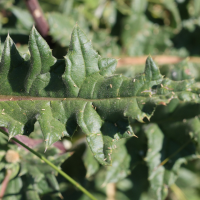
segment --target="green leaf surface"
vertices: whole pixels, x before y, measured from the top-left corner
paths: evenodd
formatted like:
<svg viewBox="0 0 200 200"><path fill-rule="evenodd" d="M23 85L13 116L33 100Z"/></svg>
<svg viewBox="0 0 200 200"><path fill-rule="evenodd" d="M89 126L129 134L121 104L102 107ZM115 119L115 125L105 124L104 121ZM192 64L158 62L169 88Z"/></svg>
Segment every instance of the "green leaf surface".
<svg viewBox="0 0 200 200"><path fill-rule="evenodd" d="M31 176L27 176L26 179L27 182L25 183L27 184L26 187L26 199L29 200L40 200L40 198L37 192L34 187L34 180Z"/></svg>
<svg viewBox="0 0 200 200"><path fill-rule="evenodd" d="M19 21L23 26L23 28L28 29L26 30L30 30L33 23L33 20L31 15L27 10L19 8L15 6L12 6L9 10L16 16Z"/></svg>
<svg viewBox="0 0 200 200"><path fill-rule="evenodd" d="M13 179L10 181L9 182L6 189L4 196L4 198L2 199L7 200L20 200L22 198L22 194L20 193L20 189L21 191L23 184L22 186L22 181L20 177L16 177L18 178ZM16 195L13 195L14 194Z"/></svg>
<svg viewBox="0 0 200 200"><path fill-rule="evenodd" d="M9 184L4 199L15 199L40 199L39 196L47 195L49 198L53 197L61 197L60 191L59 180L56 176L57 175L53 169L45 163L41 162L38 158L23 149L12 143L10 144L5 140L6 143L2 143L0 153L0 184L5 177L6 170L8 169L12 171L10 178ZM58 150L53 144L47 152L45 156L57 166L59 167L64 161L68 159L69 153L60 154L60 150ZM6 153L3 149L11 149L17 152L20 156L20 162L16 163L7 163L4 158ZM44 155L44 148L45 150L44 144L38 144L35 148L39 153ZM0 142L4 141L4 137L0 137ZM4 136L2 133L0 136ZM5 145L8 148L4 148ZM15 186L15 181L17 185Z"/></svg>
<svg viewBox="0 0 200 200"><path fill-rule="evenodd" d="M87 147L85 151L83 156L83 160L85 167L87 171L86 178L89 178L96 173L99 169L99 164L95 158L93 156L91 151L89 147Z"/></svg>
<svg viewBox="0 0 200 200"><path fill-rule="evenodd" d="M5 135L1 134L0 137L0 143L1 147L2 147L7 144L7 137ZM2 150L2 149L1 148L1 150Z"/></svg>
<svg viewBox="0 0 200 200"><path fill-rule="evenodd" d="M186 59L182 61L181 62L174 65L165 65L160 67L160 70L163 75L168 78L172 80L178 81L183 80L195 78L195 80L198 80L199 82L199 78L200 70L199 65L192 63L187 59Z"/></svg>
<svg viewBox="0 0 200 200"><path fill-rule="evenodd" d="M195 118L185 123L178 122L167 124L162 127L162 131L156 124L150 124L144 127L144 131L148 139L148 146L147 155L145 159L149 168L149 176L148 178L150 182L151 189L155 199L160 200L164 200L168 193L168 187L175 183L176 179L177 179L179 170L181 165L191 159L195 159L195 145L190 141L196 136L193 134L199 134L199 126L194 126L194 122ZM166 164L162 163L166 158L168 162ZM194 128L196 130L194 133ZM193 133L191 132L193 129Z"/></svg>
<svg viewBox="0 0 200 200"><path fill-rule="evenodd" d="M160 52L164 52L166 48L170 48L172 46L172 42L169 40L170 34L171 36L171 31L165 27L160 27L156 24L149 21L147 17L144 13L146 11L147 5L147 1L145 0L136 0L131 2L131 14L124 17L123 20L122 26L121 37L122 43L125 49L126 54L130 56L139 56L151 54L152 55L156 54L160 54ZM171 9L171 4L173 4L174 3L170 0L170 5L168 5ZM172 7L174 11L178 10L176 8Z"/></svg>
<svg viewBox="0 0 200 200"><path fill-rule="evenodd" d="M198 0L194 0L193 5L194 3L194 12L195 10L194 15L198 17L200 13L200 2Z"/></svg>
<svg viewBox="0 0 200 200"><path fill-rule="evenodd" d="M65 136L72 137L78 126L86 135L87 141L95 158L103 165L110 165L112 160L110 155L115 147L115 141L121 138L127 138L135 135L130 124L136 121L143 122L144 118L150 119L154 112L157 105L165 105L173 99L178 99L178 101L188 101L199 102L199 88L194 84L194 80L174 81L168 79L164 79L158 68L149 56L147 59L144 73L139 75L134 78L128 78L121 75L112 75L116 68L117 60L110 58L101 58L93 48L91 43L81 29L76 25L72 33L69 51L64 60L56 60L47 44L34 27L30 33L29 46L30 54L20 55L15 45L9 36L5 42L0 65L0 108L1 112L0 125L8 128L10 138L18 134L28 134L33 131L35 121L39 122L47 148L53 143Z"/></svg>
<svg viewBox="0 0 200 200"><path fill-rule="evenodd" d="M61 46L66 47L69 45L71 33L73 29L75 22L75 20L69 16L55 12L50 12L52 13L48 13L47 16L48 22L50 26L50 31L49 31L54 40L55 41L61 44ZM67 20L66 21L66 16L69 19Z"/></svg>
<svg viewBox="0 0 200 200"><path fill-rule="evenodd" d="M3 28L5 29L1 29L0 32L1 35L7 35L8 33L12 35L13 33L13 35L17 34L21 35L25 36L23 35L28 35L29 31L28 33L28 30L20 28L21 29L11 28Z"/></svg>
<svg viewBox="0 0 200 200"><path fill-rule="evenodd" d="M116 148L113 152L112 157L113 161L111 166L106 167L106 172L105 179L103 185L105 185L109 183L115 183L123 179L129 175L130 174L130 170L129 168L131 159L124 144L125 142L125 140L121 140L116 142L115 141Z"/></svg>
<svg viewBox="0 0 200 200"><path fill-rule="evenodd" d="M176 5L176 2L172 0L163 0L163 4L166 9L170 11L173 19L171 25L171 26L175 28L180 29L181 19L178 8Z"/></svg>

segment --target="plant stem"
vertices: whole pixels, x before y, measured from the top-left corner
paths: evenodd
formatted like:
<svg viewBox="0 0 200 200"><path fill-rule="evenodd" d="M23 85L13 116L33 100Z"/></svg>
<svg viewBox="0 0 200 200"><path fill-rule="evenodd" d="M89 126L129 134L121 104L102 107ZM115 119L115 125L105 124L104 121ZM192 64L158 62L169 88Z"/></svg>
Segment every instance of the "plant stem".
<svg viewBox="0 0 200 200"><path fill-rule="evenodd" d="M175 184L174 184L170 186L170 188L173 192L175 195L177 199L182 200L187 200L184 194L180 188Z"/></svg>
<svg viewBox="0 0 200 200"><path fill-rule="evenodd" d="M164 165L174 156L187 146L191 141L192 140L188 140L188 141L181 146L181 147L168 157L159 164L157 168Z"/></svg>
<svg viewBox="0 0 200 200"><path fill-rule="evenodd" d="M48 35L49 27L49 26L45 18L41 8L37 0L25 0L25 2L36 24L36 26L38 30L44 38L45 37Z"/></svg>
<svg viewBox="0 0 200 200"><path fill-rule="evenodd" d="M9 183L9 179L12 172L11 170L7 170L6 173L6 175L1 185L0 194L0 200L2 200L8 184Z"/></svg>
<svg viewBox="0 0 200 200"><path fill-rule="evenodd" d="M60 174L66 179L78 188L86 195L91 199L93 200L97 200L94 196L78 183L64 172L53 164L53 163L48 160L43 156L36 152L32 149L27 146L23 143L18 140L19 139L13 138L12 139L12 140L18 143L25 148L35 155L42 160L47 164L50 166ZM1 128L0 131L1 132L5 135L8 136L8 133L4 131Z"/></svg>
<svg viewBox="0 0 200 200"><path fill-rule="evenodd" d="M180 62L186 59L190 62L193 63L200 63L200 57L188 57L186 58L177 56L165 55L154 55L152 57L157 64L160 65L171 64L175 64ZM143 65L145 62L148 55L135 57L126 57L122 55L120 58L120 60L119 57L114 57L117 59L119 59L118 62L117 68L118 67L130 66L139 65Z"/></svg>
<svg viewBox="0 0 200 200"><path fill-rule="evenodd" d="M106 189L107 199L105 200L115 200L116 198L115 199L116 193L116 184L114 183L108 183L106 187Z"/></svg>

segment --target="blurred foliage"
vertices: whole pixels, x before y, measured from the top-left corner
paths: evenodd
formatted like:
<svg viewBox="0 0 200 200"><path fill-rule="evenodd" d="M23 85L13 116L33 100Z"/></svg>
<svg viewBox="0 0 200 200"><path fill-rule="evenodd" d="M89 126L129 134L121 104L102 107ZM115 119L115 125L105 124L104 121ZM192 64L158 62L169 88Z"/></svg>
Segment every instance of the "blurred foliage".
<svg viewBox="0 0 200 200"><path fill-rule="evenodd" d="M196 117L163 123L151 123L144 125L133 126L134 132L140 137L136 140L130 139L121 141L121 146L113 157L113 167L103 167L94 159L90 150L87 146L83 134L80 130L76 132L70 152L61 155L57 147L52 147L44 154L44 147L42 143L34 148L61 167L64 171L90 191L98 199L106 200L108 183L113 183L115 187L115 199L151 200L159 199L176 200L198 200L200 193L200 173L199 148L196 144L200 142L200 117ZM154 55L163 54L180 56L185 57L191 55L200 56L200 41L199 37L200 27L200 0L83 0L38 0L41 6L50 27L49 33L50 34L54 57L61 58L66 55L70 40L70 35L76 22L92 40L94 48L103 56L137 56L149 54ZM3 200L14 199L18 200L27 199L31 196L35 199L52 200L60 199L62 193L63 199L84 200L88 198L64 180L45 164L26 151L13 144L7 143L7 139L0 133L0 183L2 183L7 171L11 170L12 174ZM28 35L34 22L23 0L0 0L0 36L3 44L8 31L21 52L27 52ZM185 60L175 65L164 65L160 67L161 73L172 80L183 80L193 78L200 82L200 66ZM144 65L117 69L117 73L133 77L144 69ZM17 152L20 156L20 161L13 163L6 162L5 156L9 149ZM177 102L173 102L164 108L160 106L160 111L173 119L173 112ZM33 139L41 138L39 126L37 135ZM165 158L169 158L165 165L159 165ZM174 152L177 152L173 157Z"/></svg>
<svg viewBox="0 0 200 200"><path fill-rule="evenodd" d="M54 53L56 57L61 58L66 54L66 50L69 45L70 37L74 24L77 22L93 41L95 49L97 49L102 56L119 56L123 55L132 56L137 56L147 54L155 55L156 54L168 54L184 56L200 54L198 34L200 30L200 4L198 0L99 0L95 1L91 0L39 0L39 1L50 27L49 33L52 38ZM16 43L27 44L28 38L28 34L33 23L32 17L27 10L23 0L2 0L0 3L0 35L3 42L8 32Z"/></svg>
<svg viewBox="0 0 200 200"><path fill-rule="evenodd" d="M7 173L11 172L5 194L3 199L7 200L16 199L16 200L23 199L40 199L39 196L42 196L42 199L56 199L56 197L62 197L59 184L56 178L58 174L49 166L45 163L42 163L36 156L32 154L28 151L23 148L18 146L13 143L8 143L7 138L1 134L0 137L0 182L2 183ZM46 156L49 160L55 164L55 165L59 166L71 155L68 153L62 153L59 149L54 146L52 146L48 152L44 155L44 144L41 144L41 140L38 144L37 140L31 139L27 139L26 142L30 145L35 143L35 150L41 154ZM63 183L63 187L67 187L67 183ZM25 137L24 135L20 137Z"/></svg>

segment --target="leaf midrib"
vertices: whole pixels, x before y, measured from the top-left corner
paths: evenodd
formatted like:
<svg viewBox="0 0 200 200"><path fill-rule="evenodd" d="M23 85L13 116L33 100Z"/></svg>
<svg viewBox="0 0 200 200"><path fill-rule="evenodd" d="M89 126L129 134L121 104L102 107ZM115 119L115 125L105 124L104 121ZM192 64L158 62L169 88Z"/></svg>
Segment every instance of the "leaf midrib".
<svg viewBox="0 0 200 200"><path fill-rule="evenodd" d="M170 95L168 94L159 94L161 95L150 96L152 97L146 96L140 96L124 97L116 97L112 98L96 99L87 99L76 97L78 98L63 98L47 97L39 97L23 96L14 96L0 95L0 101L23 101L30 100L36 101L34 100L47 101L61 100L72 101L89 101L93 102L97 101L114 100L129 99L138 98L142 98L147 99L155 97L160 97ZM172 98L175 99L177 99L177 97ZM166 100L168 99L164 99L162 100Z"/></svg>

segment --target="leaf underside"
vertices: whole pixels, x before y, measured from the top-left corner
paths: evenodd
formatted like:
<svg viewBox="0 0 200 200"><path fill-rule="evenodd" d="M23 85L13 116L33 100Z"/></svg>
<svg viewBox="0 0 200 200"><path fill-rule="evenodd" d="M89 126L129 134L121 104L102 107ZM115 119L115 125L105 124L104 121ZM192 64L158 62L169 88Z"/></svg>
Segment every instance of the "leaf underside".
<svg viewBox="0 0 200 200"><path fill-rule="evenodd" d="M165 105L173 99L177 99L180 103L184 101L192 101L195 103L199 103L199 89L194 86L194 80L174 81L163 77L160 73L159 69L153 61L151 57L147 58L146 63L145 72L133 78L128 78L121 75L113 75L117 64L117 60L110 58L102 58L93 50L91 42L77 25L76 25L72 33L69 51L66 57L62 60L58 60L52 56L51 50L47 44L34 27L30 33L29 46L29 52L26 54L20 54L17 49L11 38L8 36L4 44L4 48L1 56L0 71L0 126L7 127L9 131L9 137L11 138L18 134L29 134L33 131L35 121L39 122L46 144L46 148L63 137L65 136L72 137L78 126L86 135L87 141L94 156L102 165L111 165L112 151L117 148L116 144L118 139L131 137L135 135L130 125L136 121L143 122L144 118L150 119L154 112L157 105Z"/></svg>

